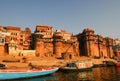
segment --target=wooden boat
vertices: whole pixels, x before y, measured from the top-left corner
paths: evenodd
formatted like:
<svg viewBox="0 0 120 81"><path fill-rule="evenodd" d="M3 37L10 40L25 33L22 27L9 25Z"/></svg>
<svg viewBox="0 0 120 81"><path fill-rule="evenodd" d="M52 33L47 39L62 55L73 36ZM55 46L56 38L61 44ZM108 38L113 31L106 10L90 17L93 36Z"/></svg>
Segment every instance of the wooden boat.
<svg viewBox="0 0 120 81"><path fill-rule="evenodd" d="M120 63L119 60L116 64L117 67L120 67Z"/></svg>
<svg viewBox="0 0 120 81"><path fill-rule="evenodd" d="M33 77L46 75L51 74L57 71L59 69L57 68L50 67L50 68L34 69L28 70L7 70L3 69L5 70L0 70L0 80L4 80L15 79L26 78Z"/></svg>
<svg viewBox="0 0 120 81"><path fill-rule="evenodd" d="M115 66L115 63L112 61L102 61L105 63L104 66Z"/></svg>
<svg viewBox="0 0 120 81"><path fill-rule="evenodd" d="M115 63L117 67L120 67L120 57L117 57L117 62Z"/></svg>
<svg viewBox="0 0 120 81"><path fill-rule="evenodd" d="M60 68L60 69L64 71L67 70L79 70L84 71L82 70L87 70L93 67L93 64L91 60L82 60L84 61L75 62L71 62L67 64L67 66Z"/></svg>
<svg viewBox="0 0 120 81"><path fill-rule="evenodd" d="M115 64L117 67L120 67L120 59L118 60L117 61Z"/></svg>

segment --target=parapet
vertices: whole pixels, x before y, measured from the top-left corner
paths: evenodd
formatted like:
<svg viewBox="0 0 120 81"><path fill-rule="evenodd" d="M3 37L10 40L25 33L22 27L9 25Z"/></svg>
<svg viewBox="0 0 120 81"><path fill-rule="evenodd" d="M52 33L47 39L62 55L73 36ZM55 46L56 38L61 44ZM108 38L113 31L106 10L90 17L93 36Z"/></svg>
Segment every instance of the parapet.
<svg viewBox="0 0 120 81"><path fill-rule="evenodd" d="M7 25L6 30L13 30L20 31L20 27L18 27L8 26Z"/></svg>

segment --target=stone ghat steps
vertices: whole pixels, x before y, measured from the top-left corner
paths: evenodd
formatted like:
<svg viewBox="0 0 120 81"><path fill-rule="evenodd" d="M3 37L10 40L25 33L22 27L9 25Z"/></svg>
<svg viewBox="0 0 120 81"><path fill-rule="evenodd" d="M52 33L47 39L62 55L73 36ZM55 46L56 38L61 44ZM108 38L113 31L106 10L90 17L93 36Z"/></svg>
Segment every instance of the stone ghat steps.
<svg viewBox="0 0 120 81"><path fill-rule="evenodd" d="M23 58L24 57L13 57L7 56L9 57L0 57L0 63L6 64L8 69L12 68L15 69L20 68L21 69L25 69L30 68L29 63L30 63L34 66L38 67L42 67L45 66L43 67L48 66L56 66L61 67L65 66L68 62L73 61L78 61L82 60L91 59L94 65L99 65L103 64L103 61L113 61L115 64L116 60L112 59L106 59L102 58L98 59L94 59L89 57L81 57L74 59L69 60L71 59L58 59L54 57L25 57L24 58L26 58L26 62L23 62ZM15 59L13 58L18 59L20 59L20 62L2 62L2 60L7 59Z"/></svg>

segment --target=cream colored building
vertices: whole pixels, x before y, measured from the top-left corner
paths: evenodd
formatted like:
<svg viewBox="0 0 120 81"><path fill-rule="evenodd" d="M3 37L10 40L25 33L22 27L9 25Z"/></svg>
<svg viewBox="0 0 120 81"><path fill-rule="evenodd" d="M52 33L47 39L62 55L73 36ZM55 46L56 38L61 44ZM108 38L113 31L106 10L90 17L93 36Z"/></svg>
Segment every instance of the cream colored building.
<svg viewBox="0 0 120 81"><path fill-rule="evenodd" d="M70 40L71 40L71 33L68 32L64 30L56 30L54 33L54 35L58 35L62 37L62 39L67 40L65 41Z"/></svg>
<svg viewBox="0 0 120 81"><path fill-rule="evenodd" d="M52 38L53 36L53 27L52 26L44 25L37 25L36 27L35 34L41 35L43 39L44 38Z"/></svg>
<svg viewBox="0 0 120 81"><path fill-rule="evenodd" d="M20 31L21 33L20 27L7 26L6 29L6 31L10 33L9 42L12 40L15 40L13 41L17 44L19 44L20 40Z"/></svg>

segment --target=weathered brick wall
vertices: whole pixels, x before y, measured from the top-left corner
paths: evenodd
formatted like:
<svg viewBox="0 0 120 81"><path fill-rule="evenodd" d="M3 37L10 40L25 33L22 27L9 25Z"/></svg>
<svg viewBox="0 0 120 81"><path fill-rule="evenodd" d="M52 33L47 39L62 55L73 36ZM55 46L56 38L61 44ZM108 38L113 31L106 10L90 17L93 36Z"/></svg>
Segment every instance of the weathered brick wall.
<svg viewBox="0 0 120 81"><path fill-rule="evenodd" d="M0 56L4 56L5 52L4 45L0 45Z"/></svg>
<svg viewBox="0 0 120 81"><path fill-rule="evenodd" d="M54 49L53 47L54 50L54 54L58 57L61 57L61 55L63 48L62 41L57 40L53 42Z"/></svg>
<svg viewBox="0 0 120 81"><path fill-rule="evenodd" d="M67 42L60 40L53 41L47 40L49 41L42 39L38 39L36 42L35 46L36 54L36 55L41 56L48 56L46 57L55 55L57 57L62 57L62 53L68 53L73 55L74 56L79 56L79 51L78 42L75 43L77 44L72 44L72 42Z"/></svg>
<svg viewBox="0 0 120 81"><path fill-rule="evenodd" d="M93 56L102 57L113 57L114 55L112 47L113 46L112 43L113 43L112 38L106 37L108 38L105 38L100 35L94 34L94 30L90 29L91 28L87 28L85 29L84 29L83 33L81 33L77 35L78 39L81 44L79 45L80 49L78 50L82 51L83 54L82 55L86 56L90 56L95 57Z"/></svg>
<svg viewBox="0 0 120 81"><path fill-rule="evenodd" d="M36 40L35 44L36 56L44 56L44 44L43 40Z"/></svg>
<svg viewBox="0 0 120 81"><path fill-rule="evenodd" d="M45 53L44 51L45 55L46 56L52 56L53 54L53 45L52 41L44 41L44 47Z"/></svg>

